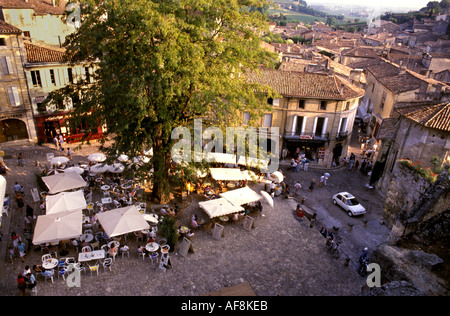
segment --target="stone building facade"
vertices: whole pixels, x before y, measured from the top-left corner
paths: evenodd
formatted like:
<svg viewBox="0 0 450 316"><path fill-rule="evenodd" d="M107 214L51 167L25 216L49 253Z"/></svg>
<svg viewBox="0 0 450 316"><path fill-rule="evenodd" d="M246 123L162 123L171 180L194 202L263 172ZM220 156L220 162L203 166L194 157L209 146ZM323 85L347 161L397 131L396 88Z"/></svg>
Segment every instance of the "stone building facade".
<svg viewBox="0 0 450 316"><path fill-rule="evenodd" d="M276 70L263 70L260 75L254 75L250 79L273 88L282 98L269 100L272 105L273 112L265 114L262 122L263 126L277 127L282 138L280 142L280 153L285 148L289 153L288 157L298 156L298 152L304 153L311 163L326 167L331 167L333 161L347 155L350 136L352 131L359 100L365 92L336 75L332 74L325 74Z"/></svg>
<svg viewBox="0 0 450 316"><path fill-rule="evenodd" d="M32 110L30 102L29 93L24 70L23 63L26 58L23 41L21 34L21 30L0 20L0 57L2 69L0 72L0 143L16 141L21 140L36 141L36 133Z"/></svg>

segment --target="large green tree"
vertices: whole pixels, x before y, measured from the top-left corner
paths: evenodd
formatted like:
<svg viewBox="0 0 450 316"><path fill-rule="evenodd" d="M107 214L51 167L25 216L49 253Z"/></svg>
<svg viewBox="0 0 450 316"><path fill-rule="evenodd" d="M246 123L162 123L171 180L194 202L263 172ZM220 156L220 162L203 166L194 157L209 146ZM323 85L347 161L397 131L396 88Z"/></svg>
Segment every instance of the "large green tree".
<svg viewBox="0 0 450 316"><path fill-rule="evenodd" d="M250 112L255 116L262 110L267 110L262 99L267 88L249 82L245 74L262 66L271 67L275 57L261 48L259 37L266 28L265 16L257 8L263 8L267 1L258 0L79 0L74 2L81 5L81 23L79 29L66 39L67 60L72 63L91 63L96 69L90 84L81 79L52 96L56 97L79 95L74 102L74 116L93 130L102 125L108 126L103 140L113 139L112 146L103 149L110 157L122 153L134 156L153 146L154 155L151 163L140 168L144 172L153 167L153 198L166 202L170 190L168 175L171 160L170 151L172 146L171 131L177 126L189 126L193 119L201 116L220 126L234 126L242 121L242 111Z"/></svg>

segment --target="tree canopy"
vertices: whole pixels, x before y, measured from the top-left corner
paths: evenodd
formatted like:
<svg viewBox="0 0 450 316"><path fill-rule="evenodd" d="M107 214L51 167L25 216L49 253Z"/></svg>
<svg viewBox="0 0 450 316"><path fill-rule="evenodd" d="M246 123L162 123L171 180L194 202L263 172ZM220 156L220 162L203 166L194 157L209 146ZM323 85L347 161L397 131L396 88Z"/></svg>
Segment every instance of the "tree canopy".
<svg viewBox="0 0 450 316"><path fill-rule="evenodd" d="M189 125L194 118L203 117L217 125L232 126L242 122L242 111L256 115L262 108L263 93L267 88L248 82L245 73L257 70L259 66L273 67L274 56L260 47L259 35L267 29L265 14L254 8L264 8L268 2L261 0L79 0L74 2L81 5L81 23L76 32L68 36L65 44L67 60L72 63L85 63L96 65L91 83L81 80L52 95L81 96L74 103L74 115L76 119L83 119L92 130L104 124L108 127L103 140L113 139L113 146L104 149L109 156L124 153L134 157L147 148L153 147L154 155L148 169L154 167L153 196L160 200L170 190L167 178L170 164L171 132L175 127Z"/></svg>

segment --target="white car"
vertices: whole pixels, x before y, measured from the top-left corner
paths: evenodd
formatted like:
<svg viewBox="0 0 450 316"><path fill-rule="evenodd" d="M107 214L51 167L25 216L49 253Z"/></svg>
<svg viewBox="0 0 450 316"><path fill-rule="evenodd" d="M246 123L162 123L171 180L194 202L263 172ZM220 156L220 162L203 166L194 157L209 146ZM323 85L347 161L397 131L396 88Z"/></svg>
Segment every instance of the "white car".
<svg viewBox="0 0 450 316"><path fill-rule="evenodd" d="M358 201L353 195L347 192L343 192L333 195L332 200L335 205L338 205L346 211L349 217L350 216L361 215L366 213L366 210Z"/></svg>

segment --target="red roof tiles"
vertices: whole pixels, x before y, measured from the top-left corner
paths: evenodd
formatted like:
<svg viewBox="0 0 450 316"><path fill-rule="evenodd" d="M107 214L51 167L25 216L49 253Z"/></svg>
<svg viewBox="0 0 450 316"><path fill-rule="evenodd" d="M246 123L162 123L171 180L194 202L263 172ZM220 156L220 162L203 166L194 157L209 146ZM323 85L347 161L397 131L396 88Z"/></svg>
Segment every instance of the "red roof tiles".
<svg viewBox="0 0 450 316"><path fill-rule="evenodd" d="M60 63L64 62L64 58L65 50L60 48L53 48L46 46L33 43L26 42L24 43L25 47L27 60L28 63Z"/></svg>
<svg viewBox="0 0 450 316"><path fill-rule="evenodd" d="M353 85L335 75L327 75L323 74L287 71L263 69L260 74L250 73L248 75L250 82L254 82L271 87L283 96L288 97L311 98L318 99L347 100L364 96L364 90Z"/></svg>

